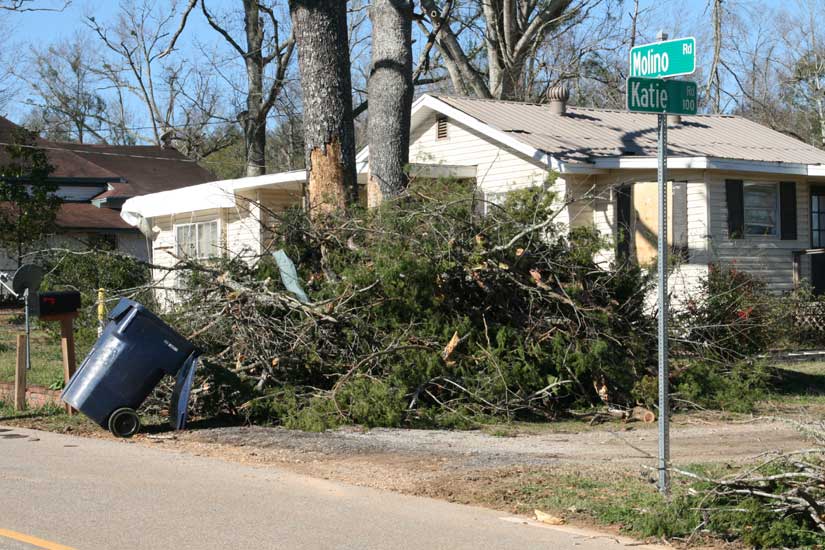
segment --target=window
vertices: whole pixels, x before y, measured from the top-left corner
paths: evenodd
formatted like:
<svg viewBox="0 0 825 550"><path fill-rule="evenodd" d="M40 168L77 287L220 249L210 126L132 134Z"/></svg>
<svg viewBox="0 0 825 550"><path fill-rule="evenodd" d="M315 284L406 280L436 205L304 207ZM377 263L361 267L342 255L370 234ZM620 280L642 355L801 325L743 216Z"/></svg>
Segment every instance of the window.
<svg viewBox="0 0 825 550"><path fill-rule="evenodd" d="M748 236L777 236L779 202L778 186L774 183L762 183L744 182L743 187L744 234Z"/></svg>
<svg viewBox="0 0 825 550"><path fill-rule="evenodd" d="M686 261L689 257L688 213L688 198L687 194L688 186L688 181L670 181L671 218L670 237L672 253Z"/></svg>
<svg viewBox="0 0 825 550"><path fill-rule="evenodd" d="M218 221L196 223L184 224L176 226L176 233L177 251L179 256L187 258L197 258L201 259L214 257L218 255Z"/></svg>

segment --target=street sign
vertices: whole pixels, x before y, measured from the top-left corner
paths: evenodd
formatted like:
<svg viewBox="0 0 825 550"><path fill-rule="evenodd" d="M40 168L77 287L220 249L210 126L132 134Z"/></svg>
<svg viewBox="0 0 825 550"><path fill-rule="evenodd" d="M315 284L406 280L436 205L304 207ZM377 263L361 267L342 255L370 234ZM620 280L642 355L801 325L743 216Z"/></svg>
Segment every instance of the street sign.
<svg viewBox="0 0 825 550"><path fill-rule="evenodd" d="M630 77L660 78L691 74L695 72L695 41L693 37L653 43L634 47L630 53Z"/></svg>
<svg viewBox="0 0 825 550"><path fill-rule="evenodd" d="M627 83L627 107L630 111L666 114L687 115L695 115L697 111L697 83L687 81L665 80L653 78L629 77Z"/></svg>

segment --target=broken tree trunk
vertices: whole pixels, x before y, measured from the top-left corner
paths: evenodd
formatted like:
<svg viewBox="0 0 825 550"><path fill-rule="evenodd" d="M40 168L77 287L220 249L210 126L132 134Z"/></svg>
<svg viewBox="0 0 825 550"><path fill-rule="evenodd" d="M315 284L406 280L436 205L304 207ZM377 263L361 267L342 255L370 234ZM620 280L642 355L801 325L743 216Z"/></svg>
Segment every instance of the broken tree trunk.
<svg viewBox="0 0 825 550"><path fill-rule="evenodd" d="M374 0L369 8L372 27L372 62L368 85L369 109L368 132L370 175L367 188L368 207L378 206L384 198L398 196L407 186L407 176L405 168L409 161L409 147L410 115L413 95L411 30L412 24L412 6L408 0Z"/></svg>
<svg viewBox="0 0 825 550"><path fill-rule="evenodd" d="M324 0L291 0L289 4L298 52L298 61L303 95L305 147L307 170L307 184L306 195L310 214L314 219L319 215L343 209L357 200L354 128L352 113L351 84L347 23L346 2L331 2Z"/></svg>

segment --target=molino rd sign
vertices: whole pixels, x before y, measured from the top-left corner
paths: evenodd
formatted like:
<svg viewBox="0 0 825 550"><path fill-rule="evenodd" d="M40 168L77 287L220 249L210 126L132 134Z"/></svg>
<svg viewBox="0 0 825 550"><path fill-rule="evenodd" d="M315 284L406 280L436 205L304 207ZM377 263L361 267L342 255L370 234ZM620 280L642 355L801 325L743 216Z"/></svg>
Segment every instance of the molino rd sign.
<svg viewBox="0 0 825 550"><path fill-rule="evenodd" d="M693 82L649 78L629 77L627 83L627 110L638 112L659 113L685 115L695 115L697 111L697 85Z"/></svg>
<svg viewBox="0 0 825 550"><path fill-rule="evenodd" d="M695 41L693 37L674 40L659 42L638 46L631 49L630 56L630 77L636 77L659 78L692 74L695 70Z"/></svg>

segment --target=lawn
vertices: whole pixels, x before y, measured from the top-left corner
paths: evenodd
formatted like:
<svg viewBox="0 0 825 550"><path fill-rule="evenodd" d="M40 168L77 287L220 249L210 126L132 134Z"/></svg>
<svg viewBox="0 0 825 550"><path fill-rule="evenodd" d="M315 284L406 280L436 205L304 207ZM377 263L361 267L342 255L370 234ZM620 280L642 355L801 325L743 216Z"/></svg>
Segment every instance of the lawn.
<svg viewBox="0 0 825 550"><path fill-rule="evenodd" d="M807 362L775 364L775 384L765 404L783 409L792 408L804 408L819 409L825 406L825 362Z"/></svg>
<svg viewBox="0 0 825 550"><path fill-rule="evenodd" d="M32 367L27 376L27 382L32 385L50 386L62 383L63 377L62 357L59 334L53 333L39 327L35 324L32 334L31 359ZM0 316L0 382L14 382L16 359L16 335L24 333L24 325L22 319L22 314L11 314L4 312Z"/></svg>

